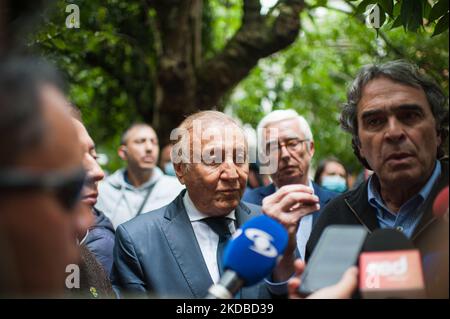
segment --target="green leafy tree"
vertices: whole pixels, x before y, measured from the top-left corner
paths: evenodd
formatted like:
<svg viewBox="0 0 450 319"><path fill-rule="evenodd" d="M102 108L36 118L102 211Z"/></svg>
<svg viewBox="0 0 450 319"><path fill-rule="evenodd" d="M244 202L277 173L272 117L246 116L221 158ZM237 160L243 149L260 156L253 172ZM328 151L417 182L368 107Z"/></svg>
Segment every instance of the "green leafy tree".
<svg viewBox="0 0 450 319"><path fill-rule="evenodd" d="M443 26L448 24L448 1L408 0L377 1L289 0L272 1L271 6L260 0L89 0L67 1L59 0L44 10L31 10L38 13L41 19L31 36L25 37L28 50L41 53L55 62L66 73L70 87L70 99L82 109L86 123L94 138L113 159L121 131L133 121L147 121L157 129L163 143L167 142L171 130L188 114L201 109L228 109L237 114L243 121L254 125L268 109L294 107L303 113L312 123L321 156L331 152L349 161L353 157L348 152L348 141L336 125L339 112L339 103L344 99L345 85L362 64L384 59L407 58L417 62L448 88L448 63L442 59L442 52L448 57L448 32ZM13 21L2 25L5 29L17 27L21 11L31 11L25 1L4 1L12 14L2 21ZM66 6L73 3L80 7L80 29L68 29L65 24L67 15ZM380 27L375 29L365 26L365 14L374 14L380 12ZM0 38L0 48L13 42L12 37ZM115 168L120 164L114 160L109 168ZM1 34L21 34L16 32L5 32ZM368 5L378 4L377 10Z"/></svg>

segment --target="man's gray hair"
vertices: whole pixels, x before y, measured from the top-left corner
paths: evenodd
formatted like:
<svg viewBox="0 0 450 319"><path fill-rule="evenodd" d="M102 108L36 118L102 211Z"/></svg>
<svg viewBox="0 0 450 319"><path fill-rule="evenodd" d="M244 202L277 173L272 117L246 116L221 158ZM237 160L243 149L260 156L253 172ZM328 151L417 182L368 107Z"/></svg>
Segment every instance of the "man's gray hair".
<svg viewBox="0 0 450 319"><path fill-rule="evenodd" d="M173 137L171 133L171 145L172 143L171 158L172 162L177 163L177 159L182 158L181 149L174 145L181 145L185 146L193 143L194 136L194 122L197 121L206 122L202 129L215 125L219 126L234 125L242 132L247 148L247 141L246 134L237 121L222 112L210 110L205 111L200 111L190 115L178 126L176 130L172 131ZM190 154L184 154L188 156L187 161L182 164L189 164L192 160L192 147L189 145L189 150ZM189 165L185 165L185 169L189 169ZM187 134L177 134L180 132L183 132Z"/></svg>
<svg viewBox="0 0 450 319"><path fill-rule="evenodd" d="M313 142L313 135L309 125L305 118L297 113L294 109L288 109L286 110L276 110L271 112L265 116L263 118L259 123L257 127L258 143L260 151L262 151L265 149L264 140L264 129L268 126L274 123L287 120L296 119L298 120L301 132L305 136L303 138Z"/></svg>
<svg viewBox="0 0 450 319"><path fill-rule="evenodd" d="M366 84L375 78L386 77L395 82L416 88L420 88L424 91L434 117L436 121L436 129L441 138L442 143L438 147L437 154L438 158L444 157L445 153L443 146L448 134L448 99L435 81L421 72L417 66L403 60L397 60L381 64L375 64L364 66L360 71L350 86L347 95L347 102L344 104L340 119L341 127L346 131L352 134L352 145L355 155L366 168L371 169L366 160L360 156L359 149L360 144L358 136L357 113L357 106L362 96L362 92Z"/></svg>

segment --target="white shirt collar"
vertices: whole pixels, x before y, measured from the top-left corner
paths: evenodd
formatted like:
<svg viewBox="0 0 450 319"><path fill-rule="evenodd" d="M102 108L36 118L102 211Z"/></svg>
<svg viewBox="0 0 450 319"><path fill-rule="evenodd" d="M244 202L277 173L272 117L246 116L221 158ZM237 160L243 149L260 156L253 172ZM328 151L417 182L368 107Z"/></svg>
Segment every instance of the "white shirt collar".
<svg viewBox="0 0 450 319"><path fill-rule="evenodd" d="M212 217L199 211L194 204L190 198L190 197L187 190L183 198L183 202L190 221L193 222L193 221L197 221L210 217ZM236 220L235 214L235 210L232 210L226 217L227 217L233 220Z"/></svg>

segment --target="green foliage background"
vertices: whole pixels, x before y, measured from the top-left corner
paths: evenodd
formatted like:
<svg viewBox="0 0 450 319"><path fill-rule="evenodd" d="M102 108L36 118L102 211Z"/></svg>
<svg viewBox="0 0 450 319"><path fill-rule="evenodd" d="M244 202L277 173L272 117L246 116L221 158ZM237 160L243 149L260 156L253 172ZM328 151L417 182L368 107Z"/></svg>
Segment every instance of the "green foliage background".
<svg viewBox="0 0 450 319"><path fill-rule="evenodd" d="M435 27L443 17L430 24L403 28L399 22L389 16L384 26L378 30L367 27L353 12L347 13L340 7L333 6L333 1L318 1L310 0L302 14L302 29L296 42L288 48L260 61L257 67L231 92L224 97L222 102L228 112L254 127L267 112L274 109L294 108L310 121L315 139L316 147L315 162L332 154L343 160L351 170L356 171L361 168L352 153L349 136L341 131L338 125L340 106L345 99L346 88L358 69L364 64L403 58L414 62L436 78L448 93L448 30L432 37ZM153 110L155 69L159 50L155 35L155 12L143 5L144 1L95 0L59 1L43 15L43 24L29 40L29 50L38 52L53 61L65 74L70 85L69 95L72 102L81 108L86 126L97 144L98 151L107 154L110 159L106 169L113 171L122 165L116 154L121 132L133 122L142 120L143 116ZM242 0L204 0L202 37L203 41L203 56L207 58L220 51L240 25ZM66 29L65 24L66 15L65 6L73 2L80 7L81 29ZM429 18L432 5L426 13ZM363 2L348 1L357 5Z"/></svg>

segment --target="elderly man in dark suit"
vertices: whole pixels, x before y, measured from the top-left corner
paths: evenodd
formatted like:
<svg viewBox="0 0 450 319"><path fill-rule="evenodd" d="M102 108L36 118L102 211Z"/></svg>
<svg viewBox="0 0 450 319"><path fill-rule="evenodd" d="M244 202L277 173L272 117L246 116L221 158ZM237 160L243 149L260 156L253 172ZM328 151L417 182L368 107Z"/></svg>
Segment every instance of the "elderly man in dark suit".
<svg viewBox="0 0 450 319"><path fill-rule="evenodd" d="M259 214L259 207L242 203L241 198L247 181L248 169L247 143L242 130L232 119L222 113L213 111L206 111L189 116L173 134L179 137L172 150L172 158L178 179L186 187L173 202L166 206L125 223L117 228L113 272L113 282L122 292L135 293L136 295L153 293L160 297L204 298L211 284L218 282L222 270L220 266L220 247L226 237L230 235L247 220ZM295 247L295 233L290 232L291 236L289 246L270 279L252 287L241 289L240 298L268 298L271 294L287 293L279 289L294 272L293 264ZM290 215L295 216L307 214L317 209L318 197L304 191L302 198L311 205L301 206ZM288 228L298 221L299 217L280 221ZM217 229L217 224L222 224L222 232Z"/></svg>

